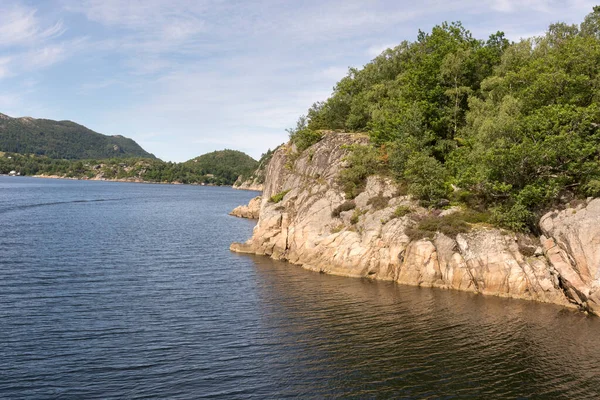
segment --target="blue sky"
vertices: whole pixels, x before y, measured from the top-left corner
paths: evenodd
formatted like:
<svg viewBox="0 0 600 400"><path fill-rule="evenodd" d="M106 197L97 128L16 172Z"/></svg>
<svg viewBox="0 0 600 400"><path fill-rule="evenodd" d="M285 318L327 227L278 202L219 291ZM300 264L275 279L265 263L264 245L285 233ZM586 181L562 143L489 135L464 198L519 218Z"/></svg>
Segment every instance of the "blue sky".
<svg viewBox="0 0 600 400"><path fill-rule="evenodd" d="M487 0L446 1L264 0L249 1L201 0L52 0L37 1L0 0L0 112L13 116L72 120L104 134L121 134L134 139L147 150L164 160L183 161L210 151L228 148L244 151L256 158L287 139L286 131L313 102L326 99L335 83L344 76L349 66L361 67L387 47L395 46L403 40L414 40L419 29L427 31L440 22L459 20L480 39L500 29L512 40L541 34L551 22L580 23L597 1Z"/></svg>

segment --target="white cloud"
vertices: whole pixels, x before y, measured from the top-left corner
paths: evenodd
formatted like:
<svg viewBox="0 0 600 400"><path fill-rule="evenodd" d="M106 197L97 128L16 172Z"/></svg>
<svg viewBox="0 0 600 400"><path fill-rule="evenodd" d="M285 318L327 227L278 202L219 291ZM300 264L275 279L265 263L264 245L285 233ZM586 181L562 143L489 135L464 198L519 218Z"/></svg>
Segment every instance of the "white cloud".
<svg viewBox="0 0 600 400"><path fill-rule="evenodd" d="M79 12L85 14L88 19L110 25L116 25L124 27L128 29L144 29L150 25L161 26L167 21L174 21L181 18L186 19L199 13L206 9L209 2L205 1L173 0L169 1L157 0L130 0L126 1L118 0L72 0L64 2L65 8L73 12Z"/></svg>
<svg viewBox="0 0 600 400"><path fill-rule="evenodd" d="M52 65L64 59L65 55L65 49L63 45L52 45L31 51L21 57L24 66L28 69L44 68Z"/></svg>
<svg viewBox="0 0 600 400"><path fill-rule="evenodd" d="M16 53L10 57L0 58L0 79L12 76L16 76L22 74L47 68L63 61L82 48L81 47L86 40L80 38L74 40L64 41L55 44L51 43L33 47Z"/></svg>
<svg viewBox="0 0 600 400"><path fill-rule="evenodd" d="M65 8L72 12L84 14L88 19L108 26L120 28L128 32L131 37L135 37L140 45L150 42L157 44L164 43L183 42L205 31L205 24L201 16L204 9L202 1L191 1L131 0L127 1L117 0L78 0L65 2ZM157 46L156 50L165 50L164 46Z"/></svg>
<svg viewBox="0 0 600 400"><path fill-rule="evenodd" d="M5 47L20 45L29 45L36 44L43 41L60 36L65 30L61 20L47 27L43 27L41 22L36 16L36 10L18 5L14 5L9 7L0 7L0 46Z"/></svg>
<svg viewBox="0 0 600 400"><path fill-rule="evenodd" d="M46 68L63 60L67 57L67 53L81 41L73 40L61 41L57 40L67 31L62 21L47 22L43 18L39 18L37 9L24 6L19 3L9 4L0 4L0 45L10 56L0 58L0 79L19 75L25 72Z"/></svg>

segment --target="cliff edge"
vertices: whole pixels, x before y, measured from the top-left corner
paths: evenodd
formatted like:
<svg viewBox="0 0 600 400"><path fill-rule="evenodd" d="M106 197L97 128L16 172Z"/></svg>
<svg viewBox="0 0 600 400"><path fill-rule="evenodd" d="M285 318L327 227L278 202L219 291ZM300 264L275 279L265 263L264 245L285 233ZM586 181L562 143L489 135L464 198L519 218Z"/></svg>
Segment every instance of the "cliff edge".
<svg viewBox="0 0 600 400"><path fill-rule="evenodd" d="M403 196L394 182L389 178L374 176L369 177L364 191L351 201L347 200L337 181L338 174L346 165L347 145L368 143L366 136L346 133L326 133L322 140L299 154L291 143L276 150L266 169L266 175L258 222L250 239L245 243L232 243L232 251L270 256L275 259L285 260L311 270L346 276L393 281L403 284L451 289L579 307L600 315L600 199L589 199L576 207L548 213L541 219L540 226L543 235L539 238L526 237L483 224L470 224L468 231L449 236L439 232L429 238L416 238L410 233L420 219L431 217L433 211L422 207L409 196ZM433 217L442 217L459 211L456 207L438 211Z"/></svg>

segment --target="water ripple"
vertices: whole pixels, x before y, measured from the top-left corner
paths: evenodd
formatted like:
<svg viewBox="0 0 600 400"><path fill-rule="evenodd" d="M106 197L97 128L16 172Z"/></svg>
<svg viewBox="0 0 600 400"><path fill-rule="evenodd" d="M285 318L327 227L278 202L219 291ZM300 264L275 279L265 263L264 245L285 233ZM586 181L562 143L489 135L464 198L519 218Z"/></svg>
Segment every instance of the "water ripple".
<svg viewBox="0 0 600 400"><path fill-rule="evenodd" d="M389 283L322 275L262 257L242 256L228 252L228 243L249 237L254 223L226 216L233 207L248 201L255 194L223 188L50 181L13 178L0 184L0 212L4 213L0 228L0 398L172 399L289 398L598 398L600 394L600 320L554 306L449 291L400 286Z"/></svg>

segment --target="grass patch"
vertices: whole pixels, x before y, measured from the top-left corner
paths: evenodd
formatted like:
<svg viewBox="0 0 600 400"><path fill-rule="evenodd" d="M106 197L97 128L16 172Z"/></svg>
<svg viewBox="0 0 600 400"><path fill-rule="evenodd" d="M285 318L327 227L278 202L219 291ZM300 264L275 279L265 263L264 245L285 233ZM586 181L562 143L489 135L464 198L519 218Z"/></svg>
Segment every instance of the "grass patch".
<svg viewBox="0 0 600 400"><path fill-rule="evenodd" d="M332 228L330 232L332 233L332 234L341 232L344 228L345 227L344 224L340 224L335 227Z"/></svg>
<svg viewBox="0 0 600 400"><path fill-rule="evenodd" d="M274 203L279 203L290 190L286 190L273 195L269 200L269 202Z"/></svg>
<svg viewBox="0 0 600 400"><path fill-rule="evenodd" d="M438 231L443 234L455 239L458 234L468 232L473 224L487 223L490 219L490 213L480 212L470 210L466 210L443 216L430 215L420 218L416 226L407 228L406 233L411 240L426 239L424 238L432 239Z"/></svg>
<svg viewBox="0 0 600 400"><path fill-rule="evenodd" d="M332 211L331 216L334 218L339 218L341 214L341 212L348 211L356 208L356 205L354 201L350 200L345 202L338 206Z"/></svg>
<svg viewBox="0 0 600 400"><path fill-rule="evenodd" d="M403 205L399 205L394 212L394 217L399 218L403 217L415 211L414 210L412 207Z"/></svg>
<svg viewBox="0 0 600 400"><path fill-rule="evenodd" d="M357 207L354 212L350 220L350 223L353 225L357 224L359 221L360 216L364 213L359 209Z"/></svg>

